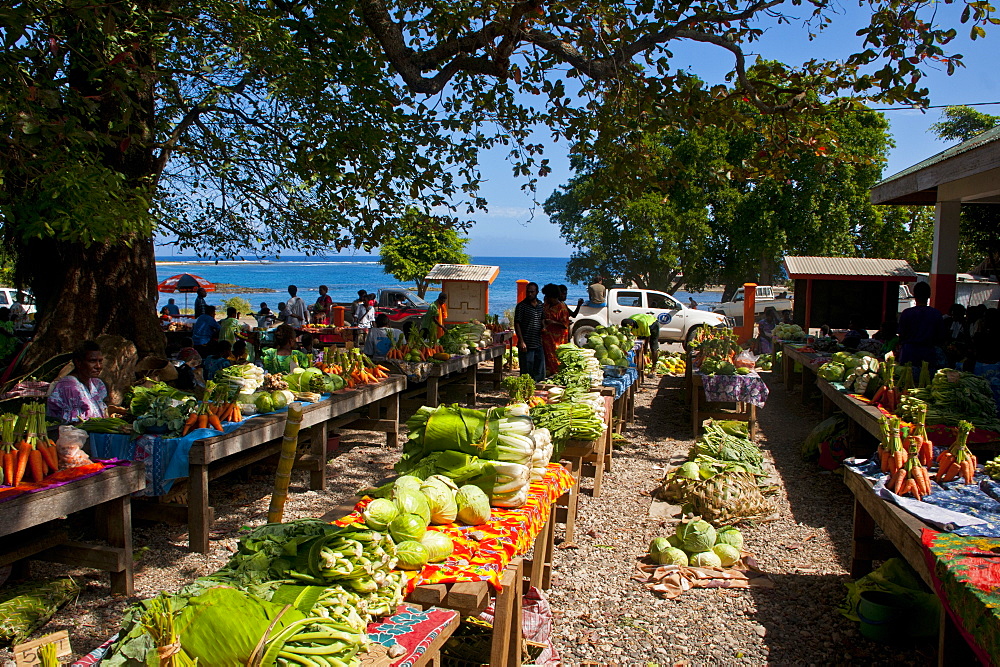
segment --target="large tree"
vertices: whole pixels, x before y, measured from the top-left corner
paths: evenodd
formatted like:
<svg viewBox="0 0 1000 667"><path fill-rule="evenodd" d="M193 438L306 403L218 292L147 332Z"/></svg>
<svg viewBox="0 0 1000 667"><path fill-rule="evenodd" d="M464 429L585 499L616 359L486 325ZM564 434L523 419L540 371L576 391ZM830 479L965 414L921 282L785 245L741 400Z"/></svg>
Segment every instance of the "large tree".
<svg viewBox="0 0 1000 667"><path fill-rule="evenodd" d="M463 250L469 241L456 231L454 221L423 213L415 208L409 208L401 218L393 233L381 243L379 250L384 271L399 280L416 282L418 295L424 297L429 286L426 276L435 264L468 264L471 258Z"/></svg>
<svg viewBox="0 0 1000 667"><path fill-rule="evenodd" d="M803 5L799 0L706 0L668 5L651 2L423 2L278 0L13 0L0 7L0 217L6 241L18 247L18 275L38 297L36 355L67 348L80 337L116 332L134 340L142 353L162 346L155 317L154 233L165 234L187 248L228 256L293 248L307 252L378 244L409 204L478 208L478 150L509 143L514 170L528 178L549 170L529 138L534 123L543 123L575 142L601 127L605 138L694 116L712 123L741 122L732 109L732 90L694 86L670 65L672 44L694 42L716 45L731 58L736 95L764 114L817 114L830 105L846 109L854 102L835 97L840 90L886 102L925 102L920 80L925 62L953 69L961 59L943 50L957 31L935 22L933 4L870 0L862 50L845 61L810 60L798 66L776 66L784 83L776 87L749 74L744 49L755 46L765 27L800 17L818 29L836 17L837 6L826 0ZM959 0L973 38L983 36L992 10L986 3ZM792 151L827 133L819 124L800 137L770 136L773 150ZM548 103L537 111L521 104L519 94L538 94Z"/></svg>

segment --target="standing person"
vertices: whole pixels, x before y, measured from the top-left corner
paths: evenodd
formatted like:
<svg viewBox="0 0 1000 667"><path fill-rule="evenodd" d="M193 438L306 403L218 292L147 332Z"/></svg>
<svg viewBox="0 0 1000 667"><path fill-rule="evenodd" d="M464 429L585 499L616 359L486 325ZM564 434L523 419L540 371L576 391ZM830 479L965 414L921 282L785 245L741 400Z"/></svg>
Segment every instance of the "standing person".
<svg viewBox="0 0 1000 667"><path fill-rule="evenodd" d="M219 324L220 328L219 335L220 340L226 340L231 344L235 343L241 327L239 319L239 313L235 307L227 307L227 317L222 320Z"/></svg>
<svg viewBox="0 0 1000 667"><path fill-rule="evenodd" d="M377 313L377 309L376 298L374 294L367 294L365 298L359 306L360 319L355 319L355 326L361 328L370 328L374 326Z"/></svg>
<svg viewBox="0 0 1000 667"><path fill-rule="evenodd" d="M638 337L646 341L647 347L650 353L651 364L649 374L654 376L659 354L659 342L660 326L657 317L648 313L640 313L630 317L622 322L622 326L629 326L637 328Z"/></svg>
<svg viewBox="0 0 1000 667"><path fill-rule="evenodd" d="M286 323L294 329L299 329L307 323L308 319L308 308L303 299L297 296L297 287L294 285L288 285L288 292L290 297L285 303Z"/></svg>
<svg viewBox="0 0 1000 667"><path fill-rule="evenodd" d="M447 301L447 293L441 292L435 300L429 307L421 320L421 328L433 343L437 341L444 334L445 330L444 324L448 316Z"/></svg>
<svg viewBox="0 0 1000 667"><path fill-rule="evenodd" d="M559 293L558 298L563 304L569 314L570 319L577 317L582 306L586 301L582 298L578 299L576 308L570 313L566 304L568 297L568 288L566 285L562 284L558 286ZM568 342L568 327L566 339L562 342Z"/></svg>
<svg viewBox="0 0 1000 667"><path fill-rule="evenodd" d="M203 347L218 336L221 327L215 318L216 310L214 305L208 305L202 315L195 319L192 328L192 341L195 348Z"/></svg>
<svg viewBox="0 0 1000 667"><path fill-rule="evenodd" d="M688 308L695 310L698 309L698 303L694 300L692 296L689 296L688 304Z"/></svg>
<svg viewBox="0 0 1000 667"><path fill-rule="evenodd" d="M96 342L89 340L83 342L73 353L73 371L53 383L47 402L47 415L62 422L74 422L107 416L107 388L99 376L103 368L103 354L100 347Z"/></svg>
<svg viewBox="0 0 1000 667"><path fill-rule="evenodd" d="M261 302L259 311L255 316L257 320L258 328L267 328L274 322L275 318L274 313L269 308L266 302Z"/></svg>
<svg viewBox="0 0 1000 667"><path fill-rule="evenodd" d="M168 303L165 307L167 314L172 317L178 317L180 314L180 309L176 303L174 298L169 298Z"/></svg>
<svg viewBox="0 0 1000 667"><path fill-rule="evenodd" d="M333 304L332 298L328 294L328 287L325 285L319 285L319 295L313 307L313 322L318 325L325 326L329 324L331 319Z"/></svg>
<svg viewBox="0 0 1000 667"><path fill-rule="evenodd" d="M359 326L360 323L367 311L367 291L361 288L358 292L358 298L351 302L351 309L352 319L355 326Z"/></svg>
<svg viewBox="0 0 1000 667"><path fill-rule="evenodd" d="M14 301L11 306L10 311L10 319L14 324L14 328L23 328L28 322L28 311L25 304L26 296L23 292L17 292Z"/></svg>
<svg viewBox="0 0 1000 667"><path fill-rule="evenodd" d="M526 286L524 299L516 305L514 316L514 328L518 339L519 367L522 375L529 374L537 383L545 379L545 360L542 345L542 332L544 316L544 305L537 299L538 291L538 283L530 282Z"/></svg>
<svg viewBox="0 0 1000 667"><path fill-rule="evenodd" d="M550 376L556 373L559 367L559 361L556 354L557 347L567 341L570 318L568 308L560 298L561 294L560 286L548 284L541 289L544 296L543 305L543 326L541 334L542 349L544 354L546 375Z"/></svg>
<svg viewBox="0 0 1000 667"><path fill-rule="evenodd" d="M930 364L932 372L938 368L938 346L941 336L943 316L937 309L927 305L931 294L930 284L918 281L913 288L913 296L917 305L906 309L900 314L897 328L900 342L900 363L912 364L917 370L925 360Z"/></svg>
<svg viewBox="0 0 1000 667"><path fill-rule="evenodd" d="M286 374L292 371L292 367L307 368L312 365L312 361L307 354L295 348L297 335L294 329L286 324L281 324L276 328L274 336L275 348L269 348L265 349L261 359L264 370L271 374L278 373Z"/></svg>
<svg viewBox="0 0 1000 667"><path fill-rule="evenodd" d="M197 291L197 297L194 303L194 316L196 318L204 314L207 307L207 303L206 299L207 293L204 288L199 287Z"/></svg>
<svg viewBox="0 0 1000 667"><path fill-rule="evenodd" d="M589 305L594 306L603 306L606 301L607 288L603 285L603 276L597 276L592 284L588 286L588 295Z"/></svg>
<svg viewBox="0 0 1000 667"><path fill-rule="evenodd" d="M779 321L776 309L771 306L767 306L764 311L764 316L758 323L759 340L760 344L759 349L760 354L773 354L773 332Z"/></svg>

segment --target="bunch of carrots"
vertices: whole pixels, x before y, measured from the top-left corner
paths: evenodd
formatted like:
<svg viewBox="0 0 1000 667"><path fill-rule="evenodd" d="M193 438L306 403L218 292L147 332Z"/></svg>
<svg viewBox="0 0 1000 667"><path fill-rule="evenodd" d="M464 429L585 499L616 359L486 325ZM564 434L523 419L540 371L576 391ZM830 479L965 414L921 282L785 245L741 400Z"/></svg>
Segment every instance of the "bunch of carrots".
<svg viewBox="0 0 1000 667"><path fill-rule="evenodd" d="M358 385L377 383L389 375L387 367L375 364L366 355L361 355L348 365L345 372L341 373L344 378L348 388L353 388Z"/></svg>
<svg viewBox="0 0 1000 667"><path fill-rule="evenodd" d="M57 450L54 443L47 435L44 404L38 403L24 403L17 418L12 415L4 415L0 420L0 435L3 447L2 462L5 483L10 486L18 486L24 478L26 473L30 473L30 479L34 482L41 482L48 473L59 470Z"/></svg>
<svg viewBox="0 0 1000 667"><path fill-rule="evenodd" d="M967 445L968 436L974 427L970 422L962 420L958 422L958 433L955 442L946 450L941 453L938 458L938 471L935 479L938 483L952 481L961 475L965 484L972 484L974 475L978 464L977 457L971 453Z"/></svg>
<svg viewBox="0 0 1000 667"><path fill-rule="evenodd" d="M231 388L224 384L219 384L209 381L206 385L205 395L206 399L195 409L185 422L181 434L183 436L196 429L207 428L223 431L222 422L237 422L243 419L238 403L230 399Z"/></svg>
<svg viewBox="0 0 1000 667"><path fill-rule="evenodd" d="M882 378L884 382L883 386L878 389L872 399L872 404L883 407L887 412L894 413L898 407L902 391L896 387L895 380L895 359L893 353L887 353L881 368Z"/></svg>
<svg viewBox="0 0 1000 667"><path fill-rule="evenodd" d="M927 434L925 423L927 411L927 404L922 404L919 409L916 422L910 427L909 432L905 439L908 451L916 451L918 457L920 462L923 466L930 466L933 462L933 445Z"/></svg>
<svg viewBox="0 0 1000 667"><path fill-rule="evenodd" d="M904 467L908 459L908 454L903 445L900 433L900 426L901 420L897 417L883 418L880 422L882 440L879 445L878 450L882 472L889 473L891 477Z"/></svg>
<svg viewBox="0 0 1000 667"><path fill-rule="evenodd" d="M898 495L911 495L918 500L931 493L930 478L927 469L920 461L917 450L913 447L908 458L902 467L893 473L887 486L892 491Z"/></svg>

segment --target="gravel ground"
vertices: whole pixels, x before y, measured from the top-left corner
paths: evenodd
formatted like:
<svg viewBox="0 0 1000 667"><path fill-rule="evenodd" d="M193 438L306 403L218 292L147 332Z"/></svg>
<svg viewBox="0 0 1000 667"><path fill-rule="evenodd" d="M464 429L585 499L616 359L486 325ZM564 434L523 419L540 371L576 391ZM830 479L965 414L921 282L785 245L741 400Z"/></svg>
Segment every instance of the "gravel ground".
<svg viewBox="0 0 1000 667"><path fill-rule="evenodd" d="M798 445L820 417L777 385L761 415L760 443L772 460L782 489L776 498L778 520L743 528L748 548L775 583L774 589L696 589L675 600L661 600L631 578L652 537L666 533L671 521L650 517L651 495L673 457L683 456L692 443L681 378L649 379L637 399L636 419L620 441L600 498L590 497L591 480L585 479L578 513L576 545L559 544L549 596L555 616L554 640L566 664L647 665L765 663L788 664L871 663L926 664L935 658L932 645L892 651L861 639L857 626L835 612L844 595L851 534L851 496L838 477L799 461ZM260 466L248 473L236 473L212 482L211 499L217 515L209 554L193 554L186 550L186 527L135 522L136 597L110 596L105 573L32 562L33 577L74 575L84 590L77 600L66 605L37 635L69 629L76 656L87 653L115 632L123 609L134 600L177 589L195 578L220 568L234 550L242 528L265 524L272 476ZM385 449L381 435L346 431L337 455L329 464L329 488L322 492L308 491L308 473L294 471L285 519L320 516L351 500L354 490L388 475L399 453ZM485 405L501 402L497 392L481 393ZM12 664L10 652L0 652L0 665Z"/></svg>

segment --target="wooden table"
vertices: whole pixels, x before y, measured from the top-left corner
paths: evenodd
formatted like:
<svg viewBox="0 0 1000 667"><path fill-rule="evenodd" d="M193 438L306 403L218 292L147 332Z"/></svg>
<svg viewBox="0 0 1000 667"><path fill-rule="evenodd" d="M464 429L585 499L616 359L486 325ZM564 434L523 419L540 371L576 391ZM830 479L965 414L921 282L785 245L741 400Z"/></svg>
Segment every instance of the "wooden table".
<svg viewBox="0 0 1000 667"><path fill-rule="evenodd" d="M844 481L854 496L854 511L851 577L857 579L871 572L873 560L883 560L898 554L902 556L933 592L934 586L923 553L920 536L922 528L930 528L924 522L893 504L875 495L872 490L874 485L859 473L844 468ZM939 636L938 665L955 664L973 664L959 658L956 654L971 653L948 614L942 609ZM874 529L877 524L888 539L875 540Z"/></svg>
<svg viewBox="0 0 1000 667"><path fill-rule="evenodd" d="M408 399L418 399L422 396L423 404L434 408L439 405L439 393L442 386L449 385L462 389L468 398L468 404L475 407L477 399L477 375L479 364L493 361L493 385L498 386L503 374L503 357L506 350L506 343L501 342L463 356L457 356L439 363L432 363L427 373L425 386L407 391L404 397Z"/></svg>
<svg viewBox="0 0 1000 667"><path fill-rule="evenodd" d="M195 442L190 449L186 505L175 503L148 504L143 510L143 517L158 519L176 518L180 510L189 527L189 550L203 553L208 552L210 527L214 519L213 509L209 504L209 481L223 475L279 453L287 412L250 419L243 426L229 433ZM333 394L330 398L303 406L301 429L309 432L310 452L297 458L296 468L310 470L310 490L324 490L326 486L327 441L331 429L348 428L386 433L387 447L394 449L398 446L399 395L406 383L405 376L393 375L380 382Z"/></svg>
<svg viewBox="0 0 1000 667"><path fill-rule="evenodd" d="M819 358L826 358L830 356L825 354L803 352L794 346L785 345L782 349L782 370L785 386L788 391L793 391L797 380L801 387L801 400L804 405L811 403L815 396L817 375L815 366L810 363ZM794 371L796 362L801 365L801 371Z"/></svg>
<svg viewBox="0 0 1000 667"><path fill-rule="evenodd" d="M30 558L109 571L112 594L134 594L131 512L131 494L145 487L144 467L140 462L106 469L95 475L52 488L22 495L0 504L0 537L6 538L0 552L0 567ZM95 507L97 533L110 546L102 546L69 540L60 520L71 513Z"/></svg>
<svg viewBox="0 0 1000 667"><path fill-rule="evenodd" d="M697 438L700 434L704 420L709 418L723 420L731 420L744 421L748 423L749 436L751 440L755 439L757 430L757 408L753 403L735 402L735 410L709 409L703 408L701 401L704 387L702 375L695 372L692 377L692 389L689 393L691 404L691 410L693 433L693 437ZM708 406L708 400L703 403Z"/></svg>

